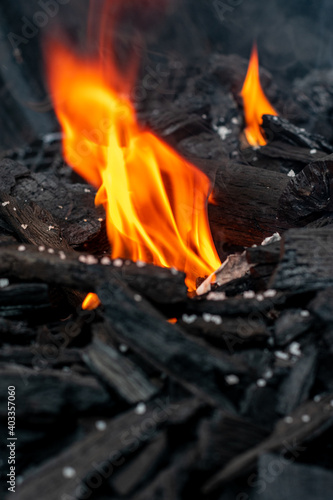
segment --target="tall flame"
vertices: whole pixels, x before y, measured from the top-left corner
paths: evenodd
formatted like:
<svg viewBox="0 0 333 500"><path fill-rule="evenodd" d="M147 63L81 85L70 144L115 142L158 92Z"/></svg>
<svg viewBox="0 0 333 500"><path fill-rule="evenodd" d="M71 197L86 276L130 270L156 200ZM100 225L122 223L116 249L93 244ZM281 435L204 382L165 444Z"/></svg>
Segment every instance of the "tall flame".
<svg viewBox="0 0 333 500"><path fill-rule="evenodd" d="M241 95L243 99L245 120L246 124L245 133L248 143L253 146L264 145L266 144L266 140L261 130L262 116L265 114L276 115L278 114L274 108L273 108L263 92L260 82L258 53L256 44L254 44L246 77L241 91Z"/></svg>
<svg viewBox="0 0 333 500"><path fill-rule="evenodd" d="M129 87L128 72L125 77L111 57L106 71L101 63L88 57L79 56L61 44L53 42L48 44L48 77L56 113L64 133L63 148L65 159L77 173L98 189L95 202L104 206L106 213L107 231L112 250L111 257L143 261L165 267L173 267L186 273L186 284L190 290L194 290L197 277L209 275L220 266L220 261L213 243L207 215L207 200L211 186L205 174L183 158L150 131L142 129L138 124L134 108L129 99L122 91L127 92ZM88 308L94 300L90 295L83 306Z"/></svg>

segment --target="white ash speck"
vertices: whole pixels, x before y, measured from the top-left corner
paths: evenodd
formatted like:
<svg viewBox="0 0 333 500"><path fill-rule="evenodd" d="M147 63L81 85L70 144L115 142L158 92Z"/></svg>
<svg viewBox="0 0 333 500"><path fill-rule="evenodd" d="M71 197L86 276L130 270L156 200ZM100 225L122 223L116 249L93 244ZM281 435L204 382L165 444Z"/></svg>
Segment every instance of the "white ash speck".
<svg viewBox="0 0 333 500"><path fill-rule="evenodd" d="M95 422L95 426L97 430L102 431L106 430L107 426L106 422L102 420L100 420Z"/></svg>
<svg viewBox="0 0 333 500"><path fill-rule="evenodd" d="M235 385L239 383L239 381L240 381L238 376L233 374L232 374L225 376L225 380L228 385Z"/></svg>
<svg viewBox="0 0 333 500"><path fill-rule="evenodd" d="M113 266L118 267L122 267L123 263L122 259L115 259L113 262Z"/></svg>
<svg viewBox="0 0 333 500"><path fill-rule="evenodd" d="M225 292L210 292L207 297L207 300L217 301L224 300L226 299L226 295Z"/></svg>
<svg viewBox="0 0 333 500"><path fill-rule="evenodd" d="M265 379L261 378L262 379L258 379L257 382L257 386L260 387L264 387L268 384L267 383Z"/></svg>
<svg viewBox="0 0 333 500"><path fill-rule="evenodd" d="M16 211L17 210L14 206L13 210Z"/></svg>
<svg viewBox="0 0 333 500"><path fill-rule="evenodd" d="M302 318L303 317L308 317L310 316L310 312L306 310L302 310L300 314Z"/></svg>
<svg viewBox="0 0 333 500"><path fill-rule="evenodd" d="M171 268L171 270L170 268L171 274L176 275L178 275L179 271L175 268Z"/></svg>
<svg viewBox="0 0 333 500"><path fill-rule="evenodd" d="M317 149L311 149L310 151L310 155L311 153L312 155L317 153Z"/></svg>
<svg viewBox="0 0 333 500"><path fill-rule="evenodd" d="M293 417L289 416L286 416L284 419L284 421L288 424L294 423L292 422L294 421Z"/></svg>
<svg viewBox="0 0 333 500"><path fill-rule="evenodd" d="M80 255L78 259L81 263L86 263L86 256L84 255Z"/></svg>
<svg viewBox="0 0 333 500"><path fill-rule="evenodd" d="M103 265L107 265L105 266L111 265L111 260L110 258L105 256L105 257L102 258L100 262Z"/></svg>
<svg viewBox="0 0 333 500"><path fill-rule="evenodd" d="M278 117L277 116L273 116L273 121L278 121Z"/></svg>
<svg viewBox="0 0 333 500"><path fill-rule="evenodd" d="M272 298L276 296L277 292L277 291L273 289L269 289L267 290L263 293L264 297L268 298Z"/></svg>
<svg viewBox="0 0 333 500"><path fill-rule="evenodd" d="M4 288L8 286L9 284L9 280L7 278L4 278L0 279L0 288Z"/></svg>
<svg viewBox="0 0 333 500"><path fill-rule="evenodd" d="M290 177L295 177L296 175L294 171L294 170L291 169L288 173L287 176Z"/></svg>
<svg viewBox="0 0 333 500"><path fill-rule="evenodd" d="M75 477L76 476L76 472L74 468L72 467L67 466L62 469L62 473L65 478L70 479Z"/></svg>
<svg viewBox="0 0 333 500"><path fill-rule="evenodd" d="M8 201L6 201L2 203L3 208L4 207L10 204L10 202Z"/></svg>
<svg viewBox="0 0 333 500"><path fill-rule="evenodd" d="M309 415L305 414L303 416L302 414L301 420L305 423L307 423L311 421L311 417Z"/></svg>
<svg viewBox="0 0 333 500"><path fill-rule="evenodd" d="M269 369L263 374L265 375L263 375L265 379L270 379L272 378L274 373L273 374L273 370Z"/></svg>
<svg viewBox="0 0 333 500"><path fill-rule="evenodd" d="M264 295L262 294L257 294L256 299L260 302L264 300Z"/></svg>
<svg viewBox="0 0 333 500"><path fill-rule="evenodd" d="M141 302L142 300L142 296L138 294L135 294L134 296L134 300L137 302Z"/></svg>
<svg viewBox="0 0 333 500"><path fill-rule="evenodd" d="M45 251L45 246L41 245L38 247L38 251L41 252Z"/></svg>
<svg viewBox="0 0 333 500"><path fill-rule="evenodd" d="M277 351L276 350L275 355L278 359L284 360L288 360L289 359L289 355L286 353L282 351Z"/></svg>
<svg viewBox="0 0 333 500"><path fill-rule="evenodd" d="M48 230L51 231L53 229L55 229L55 227L51 225L49 227L48 225Z"/></svg>
<svg viewBox="0 0 333 500"><path fill-rule="evenodd" d="M63 251L59 251L59 256L61 260L65 260L66 259L66 255Z"/></svg>
<svg viewBox="0 0 333 500"><path fill-rule="evenodd" d="M142 415L146 413L146 404L142 402L138 403L134 411L137 415Z"/></svg>
<svg viewBox="0 0 333 500"><path fill-rule="evenodd" d="M307 131L303 128L300 128L300 132L304 132L303 133Z"/></svg>
<svg viewBox="0 0 333 500"><path fill-rule="evenodd" d="M235 125L236 125L240 122L239 121L237 117L233 117L231 120L231 123Z"/></svg>
<svg viewBox="0 0 333 500"><path fill-rule="evenodd" d="M54 254L55 252L56 251L52 248L50 248L47 250L49 254Z"/></svg>
<svg viewBox="0 0 333 500"><path fill-rule="evenodd" d="M91 265L98 264L98 259L92 255L87 255L86 258L86 264Z"/></svg>
<svg viewBox="0 0 333 500"><path fill-rule="evenodd" d="M27 224L21 224L22 229L26 230L28 226Z"/></svg>
<svg viewBox="0 0 333 500"><path fill-rule="evenodd" d="M266 238L262 241L261 245L264 246L274 242L280 241L281 239L280 233L276 232L271 236Z"/></svg>
<svg viewBox="0 0 333 500"><path fill-rule="evenodd" d="M217 132L220 137L223 141L227 138L227 136L231 134L232 132L231 130L224 126L220 126L218 127L217 128Z"/></svg>
<svg viewBox="0 0 333 500"><path fill-rule="evenodd" d="M212 315L211 320L211 321L217 325L221 325L223 321L222 322L222 317L218 315Z"/></svg>
<svg viewBox="0 0 333 500"><path fill-rule="evenodd" d="M255 297L255 292L251 290L247 290L249 291L244 291L243 296L246 299L251 299Z"/></svg>
<svg viewBox="0 0 333 500"><path fill-rule="evenodd" d="M321 401L322 397L322 396L318 394L319 395L314 396L314 402L316 402L316 403Z"/></svg>
<svg viewBox="0 0 333 500"><path fill-rule="evenodd" d="M301 356L302 353L300 347L301 347L299 343L297 342L292 342L289 347L289 352L293 355L298 357Z"/></svg>
<svg viewBox="0 0 333 500"><path fill-rule="evenodd" d="M91 193L91 190L87 188L85 188L84 191L86 193Z"/></svg>
<svg viewBox="0 0 333 500"><path fill-rule="evenodd" d="M204 313L202 316L203 320L206 322L210 322L212 317L213 316L209 313Z"/></svg>
<svg viewBox="0 0 333 500"><path fill-rule="evenodd" d="M182 321L187 324L191 324L195 322L197 318L197 315L194 314L192 315L183 314L182 317Z"/></svg>
<svg viewBox="0 0 333 500"><path fill-rule="evenodd" d="M126 353L128 350L128 346L125 344L120 344L119 347L119 351L122 353Z"/></svg>
<svg viewBox="0 0 333 500"><path fill-rule="evenodd" d="M136 263L137 267L141 268L146 266L146 263L142 261L138 260Z"/></svg>
<svg viewBox="0 0 333 500"><path fill-rule="evenodd" d="M59 209L63 209L63 206L61 205L58 206Z"/></svg>
<svg viewBox="0 0 333 500"><path fill-rule="evenodd" d="M22 252L26 250L26 247L24 245L20 245L18 248L18 251Z"/></svg>

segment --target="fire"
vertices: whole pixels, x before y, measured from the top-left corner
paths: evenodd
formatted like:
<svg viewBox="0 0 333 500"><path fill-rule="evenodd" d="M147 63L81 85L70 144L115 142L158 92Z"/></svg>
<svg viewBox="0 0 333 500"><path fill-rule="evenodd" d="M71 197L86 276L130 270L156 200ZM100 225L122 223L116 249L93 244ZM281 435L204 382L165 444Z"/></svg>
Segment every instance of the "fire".
<svg viewBox="0 0 333 500"><path fill-rule="evenodd" d="M266 140L261 130L262 117L264 114L279 115L271 105L265 95L260 84L258 51L256 44L254 44L246 77L241 91L241 95L243 99L245 120L246 124L245 133L248 143L253 146L266 145Z"/></svg>
<svg viewBox="0 0 333 500"><path fill-rule="evenodd" d="M86 56L82 57L61 44L53 42L48 44L48 76L55 109L64 133L63 148L65 159L77 173L98 189L95 202L104 206L106 213L107 234L112 248L111 257L141 261L186 272L186 284L190 290L195 290L196 278L209 275L221 265L213 242L207 215L207 201L211 188L209 178L151 132L139 126L133 105L127 95L129 90L128 71L125 78L111 57L107 70L101 63ZM89 294L83 306L88 308L97 306L96 296Z"/></svg>

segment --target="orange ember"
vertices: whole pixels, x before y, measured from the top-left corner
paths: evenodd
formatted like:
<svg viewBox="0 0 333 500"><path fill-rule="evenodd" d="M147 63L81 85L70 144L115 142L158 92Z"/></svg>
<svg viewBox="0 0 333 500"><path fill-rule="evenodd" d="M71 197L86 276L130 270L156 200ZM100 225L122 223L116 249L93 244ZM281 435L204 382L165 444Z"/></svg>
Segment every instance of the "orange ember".
<svg viewBox="0 0 333 500"><path fill-rule="evenodd" d="M50 43L48 47L48 75L56 113L64 133L63 148L65 159L77 173L98 189L95 202L104 206L106 213L107 234L112 248L111 257L151 263L164 267L173 267L186 273L186 284L190 290L194 290L196 278L209 275L220 266L220 261L213 243L207 215L207 201L211 188L209 180L201 171L184 159L155 135L139 126L133 106L127 96L129 90L128 71L126 79L111 58L107 67L87 57L81 57L58 43ZM93 308L98 304L96 296L90 294L84 302L84 308Z"/></svg>
<svg viewBox="0 0 333 500"><path fill-rule="evenodd" d="M248 143L253 146L264 145L266 144L266 140L261 131L262 116L265 114L276 115L278 114L269 102L264 93L260 84L258 52L256 44L254 44L246 77L241 91L241 95L243 99L245 120L246 124L245 133Z"/></svg>

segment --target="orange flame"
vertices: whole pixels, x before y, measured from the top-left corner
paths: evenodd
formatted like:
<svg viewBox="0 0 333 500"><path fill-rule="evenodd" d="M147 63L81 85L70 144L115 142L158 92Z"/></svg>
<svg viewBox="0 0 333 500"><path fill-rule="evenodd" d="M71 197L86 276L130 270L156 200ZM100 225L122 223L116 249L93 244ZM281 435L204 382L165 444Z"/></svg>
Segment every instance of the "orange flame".
<svg viewBox="0 0 333 500"><path fill-rule="evenodd" d="M220 266L220 261L213 243L207 215L207 200L211 189L210 182L206 175L183 158L151 132L142 129L137 122L135 111L128 97L123 93L129 90L128 71L125 79L112 57L106 72L102 64L87 57L81 57L59 43L48 43L48 74L55 110L64 132L63 149L65 159L81 176L98 189L95 202L105 207L107 231L112 248L111 257L143 261L165 267L173 267L186 273L186 284L190 290L194 290L196 278L209 275ZM90 294L82 305L86 308L92 308L97 306L96 296Z"/></svg>
<svg viewBox="0 0 333 500"><path fill-rule="evenodd" d="M253 146L265 145L267 142L261 130L262 118L263 114L279 115L271 105L265 95L260 84L258 51L256 44L254 44L246 77L241 91L241 95L243 99L245 120L247 126L244 131L249 144Z"/></svg>

